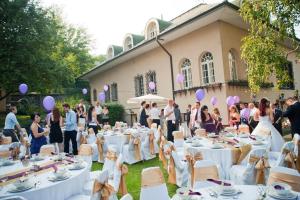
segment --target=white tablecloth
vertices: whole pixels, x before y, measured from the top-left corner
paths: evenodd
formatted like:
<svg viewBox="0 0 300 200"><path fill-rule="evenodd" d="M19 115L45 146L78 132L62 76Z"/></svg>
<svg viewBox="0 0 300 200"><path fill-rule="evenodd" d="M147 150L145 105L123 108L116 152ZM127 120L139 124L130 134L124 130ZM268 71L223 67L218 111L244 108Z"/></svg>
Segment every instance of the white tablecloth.
<svg viewBox="0 0 300 200"><path fill-rule="evenodd" d="M40 182L37 187L23 192L17 193L8 193L8 189L13 186L10 184L3 187L0 192L0 197L13 196L18 195L16 196L21 196L29 200L63 200L72 196L80 193L83 189L84 184L89 177L89 171L88 167L83 168L85 169L79 170L68 171L72 176L68 179L63 181L53 182L49 181L48 178L53 172L48 172L40 174L35 177L33 176L30 180L34 182ZM0 167L0 175L3 175L7 173L22 169L22 165L20 162L12 166L6 167ZM45 162L46 161L41 161L37 163ZM85 163L86 166L88 165Z"/></svg>
<svg viewBox="0 0 300 200"><path fill-rule="evenodd" d="M217 186L200 189L199 191L202 195L198 198L193 198L193 200L201 199L210 200L210 199L214 200L219 199L217 200L230 199L249 200L257 200L259 196L258 190L258 186L248 185L236 185L235 188L241 191L241 193L235 197L233 197L218 195L218 198L217 198L210 196L211 191L216 191L218 190ZM181 200L176 193L171 200ZM273 198L268 196L266 199L267 200L277 200ZM300 197L300 193L298 193L298 198Z"/></svg>
<svg viewBox="0 0 300 200"><path fill-rule="evenodd" d="M231 148L213 149L211 148L212 144L212 141L207 139L208 138L201 138L200 143L204 146L198 147L193 147L191 143L184 143L184 152L187 153L187 148L189 148L190 152L190 153L194 154L197 152L202 152L203 158L207 160L211 160L215 162L219 165L222 174L220 175L222 179L229 179L230 177L229 178L230 169L232 165L232 152ZM239 141L247 144L252 142L253 141L247 138L237 138ZM266 141L264 145L252 145L252 149L259 148L267 148L268 145ZM246 157L245 162L247 159Z"/></svg>

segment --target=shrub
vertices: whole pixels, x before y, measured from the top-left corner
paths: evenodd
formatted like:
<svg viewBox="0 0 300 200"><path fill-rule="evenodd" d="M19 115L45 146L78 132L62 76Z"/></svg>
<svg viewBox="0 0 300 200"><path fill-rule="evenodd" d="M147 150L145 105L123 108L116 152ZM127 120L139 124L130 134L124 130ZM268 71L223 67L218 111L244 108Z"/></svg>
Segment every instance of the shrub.
<svg viewBox="0 0 300 200"><path fill-rule="evenodd" d="M116 121L124 121L124 114L125 110L123 105L116 103L108 103L104 104L108 107L109 113L109 123L112 125L114 125Z"/></svg>
<svg viewBox="0 0 300 200"><path fill-rule="evenodd" d="M59 110L62 115L64 115L63 105L64 103L68 103L70 105L71 109L74 109L75 108L78 103L79 105L80 99L79 97L66 97L68 98L63 98L65 99L61 100L56 101L56 106Z"/></svg>

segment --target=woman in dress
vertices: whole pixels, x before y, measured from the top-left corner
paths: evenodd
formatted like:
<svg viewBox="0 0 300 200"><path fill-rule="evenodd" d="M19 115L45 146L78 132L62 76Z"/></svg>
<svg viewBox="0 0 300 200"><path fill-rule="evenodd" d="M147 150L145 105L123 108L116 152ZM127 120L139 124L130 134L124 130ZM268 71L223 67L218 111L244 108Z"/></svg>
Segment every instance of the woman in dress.
<svg viewBox="0 0 300 200"><path fill-rule="evenodd" d="M219 133L223 128L222 122L222 118L221 116L218 108L214 108L213 111L213 112L212 116L215 121L216 129L216 133Z"/></svg>
<svg viewBox="0 0 300 200"><path fill-rule="evenodd" d="M30 127L30 132L32 136L30 150L31 154L38 154L42 145L46 145L47 143L46 135L50 132L48 131L50 130L41 128L40 124L39 124L41 120L40 115L39 113L35 113L31 115L32 123Z"/></svg>
<svg viewBox="0 0 300 200"><path fill-rule="evenodd" d="M147 119L149 116L148 114L147 116L146 109L146 103L144 100L141 104L140 114L140 118L139 122L141 126L149 127L148 126Z"/></svg>
<svg viewBox="0 0 300 200"><path fill-rule="evenodd" d="M203 106L202 106L201 110L201 114L202 128L206 130L207 133L211 133L213 132L215 133L216 131L216 127L215 122L213 118L208 111L208 107L205 105Z"/></svg>
<svg viewBox="0 0 300 200"><path fill-rule="evenodd" d="M239 114L236 106L232 105L229 110L230 112L230 120L229 122L230 126L235 127L238 129L240 122L240 114Z"/></svg>
<svg viewBox="0 0 300 200"><path fill-rule="evenodd" d="M102 121L104 125L108 125L109 123L109 111L107 106L105 106L103 107L102 116Z"/></svg>
<svg viewBox="0 0 300 200"><path fill-rule="evenodd" d="M271 135L271 150L273 151L277 151L277 152L281 151L281 149L284 143L284 140L280 134L272 124L273 122L274 117L273 115L273 111L270 107L270 103L266 98L262 98L259 105L259 114L260 112L259 122L254 130L253 129L252 135L261 135L261 133L265 130L266 130L270 131Z"/></svg>
<svg viewBox="0 0 300 200"><path fill-rule="evenodd" d="M62 144L63 140L63 137L61 128L63 125L63 119L57 107L55 107L52 111L52 115L51 113L48 123L49 128L50 126L50 133L49 135L51 144L55 144L56 152L57 153L59 153L63 148Z"/></svg>
<svg viewBox="0 0 300 200"><path fill-rule="evenodd" d="M88 129L91 128L93 129L95 134L99 133L98 132L98 124L99 124L97 120L97 114L94 106L91 106L88 111L87 119Z"/></svg>

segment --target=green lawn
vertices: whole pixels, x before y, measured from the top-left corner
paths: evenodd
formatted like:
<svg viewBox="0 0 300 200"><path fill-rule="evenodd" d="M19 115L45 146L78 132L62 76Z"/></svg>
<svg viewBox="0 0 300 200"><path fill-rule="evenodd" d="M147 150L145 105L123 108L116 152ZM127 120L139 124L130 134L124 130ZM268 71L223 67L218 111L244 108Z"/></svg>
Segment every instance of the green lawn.
<svg viewBox="0 0 300 200"><path fill-rule="evenodd" d="M141 183L141 173L144 168L152 167L155 166L159 166L163 172L165 179L166 183L167 181L167 172L164 168L163 170L162 164L157 157L157 158L148 161L142 162L137 163L132 165L127 165L128 167L128 173L126 177L126 181L128 192L132 195L134 200L138 200L140 195ZM175 194L177 187L176 185L167 184L169 195L171 197ZM92 166L92 171L97 170L101 170L103 165L99 163L95 162L94 162Z"/></svg>

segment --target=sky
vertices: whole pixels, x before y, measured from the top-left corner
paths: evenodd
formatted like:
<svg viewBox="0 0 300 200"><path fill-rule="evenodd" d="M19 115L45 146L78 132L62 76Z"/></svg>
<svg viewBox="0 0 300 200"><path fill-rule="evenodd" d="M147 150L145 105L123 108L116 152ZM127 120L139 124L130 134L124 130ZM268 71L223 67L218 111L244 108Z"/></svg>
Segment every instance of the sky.
<svg viewBox="0 0 300 200"><path fill-rule="evenodd" d="M222 0L142 0L41 0L42 5L47 7L50 6L55 5L61 8L63 17L67 22L77 26L84 27L93 40L92 45L92 54L97 55L102 54L106 54L107 47L112 44L122 46L123 40L127 32L128 33L143 34L147 21L153 17L162 18L165 20L170 20L200 3L213 3L222 2Z"/></svg>

